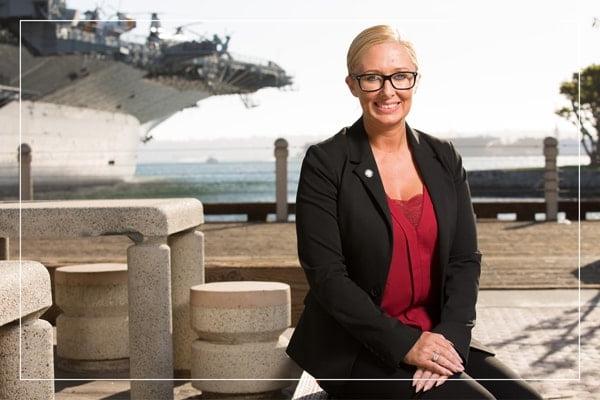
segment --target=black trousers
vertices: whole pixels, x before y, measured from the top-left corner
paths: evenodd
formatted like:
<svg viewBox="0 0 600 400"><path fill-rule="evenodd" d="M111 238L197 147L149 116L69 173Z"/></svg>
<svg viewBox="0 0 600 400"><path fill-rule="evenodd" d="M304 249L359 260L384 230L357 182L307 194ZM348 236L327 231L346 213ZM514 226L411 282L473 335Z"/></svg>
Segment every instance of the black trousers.
<svg viewBox="0 0 600 400"><path fill-rule="evenodd" d="M377 379L388 378L410 380L386 381L319 381L320 386L327 392L332 399L455 399L543 399L526 381L510 380L479 380L483 379L520 379L518 375L495 357L482 351L471 349L468 362L464 372L453 375L440 386L432 388L426 392L420 391L417 395L412 385L412 378L417 367L407 365L392 371L364 347L359 354L352 370L351 378Z"/></svg>

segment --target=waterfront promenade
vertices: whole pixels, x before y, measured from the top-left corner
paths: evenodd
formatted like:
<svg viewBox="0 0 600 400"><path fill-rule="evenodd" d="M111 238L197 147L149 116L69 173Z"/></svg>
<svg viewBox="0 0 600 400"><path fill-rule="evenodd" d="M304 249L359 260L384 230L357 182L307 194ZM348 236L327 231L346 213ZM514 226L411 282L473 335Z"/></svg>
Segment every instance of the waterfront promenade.
<svg viewBox="0 0 600 400"><path fill-rule="evenodd" d="M522 222L503 222L482 220L478 222L479 247L484 255L477 325L474 333L480 340L496 349L498 356L512 366L525 378L536 379L531 382L548 399L593 399L600 390L600 331L600 248L596 245L600 232L600 222L581 222L581 302L579 301L577 272L579 241L577 220L569 224ZM211 223L200 226L205 235L207 279L264 279L283 280L299 270L296 254L295 227L293 223ZM128 239L120 237L104 237L91 239L76 239L64 241L30 240L22 244L24 258L39 260L50 266L97 261L123 262L122 250L131 244ZM128 382L86 381L82 382L56 382L57 399L128 399ZM188 382L176 382L176 399L201 398ZM15 257L18 244L13 242L10 251ZM282 393L279 398L287 398L288 393Z"/></svg>

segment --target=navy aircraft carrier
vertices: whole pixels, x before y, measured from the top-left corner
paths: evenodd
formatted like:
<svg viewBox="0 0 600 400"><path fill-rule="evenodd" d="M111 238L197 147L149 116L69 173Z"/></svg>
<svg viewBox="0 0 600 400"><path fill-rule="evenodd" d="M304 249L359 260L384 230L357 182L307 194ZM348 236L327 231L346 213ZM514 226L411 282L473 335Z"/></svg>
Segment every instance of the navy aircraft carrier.
<svg viewBox="0 0 600 400"><path fill-rule="evenodd" d="M249 61L247 57L234 56L227 50L231 38L214 35L191 40L177 39L177 33L165 38L163 27L157 14L149 12L150 26L144 40L125 40L137 25L136 20L119 11L111 20L101 20L99 9L83 12L68 8L65 0L0 0L0 143L0 187L16 185L18 173L16 153L19 143L28 143L33 149L33 173L37 187L71 184L92 184L123 180L134 175L136 152L140 141L151 140L151 129L182 109L194 107L203 99L213 95L238 94L246 103L251 94L263 88L286 88L292 83L291 77L273 61ZM19 131L19 92L21 96L21 138ZM177 28L180 34L186 28L182 26Z"/></svg>

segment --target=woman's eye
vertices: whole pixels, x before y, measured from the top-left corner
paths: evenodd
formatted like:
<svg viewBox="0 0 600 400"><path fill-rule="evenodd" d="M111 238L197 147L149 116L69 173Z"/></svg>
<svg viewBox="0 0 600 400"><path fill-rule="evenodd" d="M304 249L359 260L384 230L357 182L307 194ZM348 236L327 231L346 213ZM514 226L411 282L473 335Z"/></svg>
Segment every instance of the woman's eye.
<svg viewBox="0 0 600 400"><path fill-rule="evenodd" d="M396 81L401 81L407 79L408 79L408 74L403 73L399 73L392 76L392 79Z"/></svg>
<svg viewBox="0 0 600 400"><path fill-rule="evenodd" d="M370 82L375 82L380 80L380 77L377 75L367 75L363 78L367 81Z"/></svg>

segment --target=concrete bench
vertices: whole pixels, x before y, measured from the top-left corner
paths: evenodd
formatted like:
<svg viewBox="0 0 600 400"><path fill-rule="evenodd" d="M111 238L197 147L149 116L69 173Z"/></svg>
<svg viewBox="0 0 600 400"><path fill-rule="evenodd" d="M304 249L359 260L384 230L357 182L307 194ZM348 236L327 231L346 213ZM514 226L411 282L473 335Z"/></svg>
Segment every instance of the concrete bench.
<svg viewBox="0 0 600 400"><path fill-rule="evenodd" d="M126 235L135 243L127 249L129 314L129 350L130 360L131 398L137 400L154 398L168 400L174 399L173 380L174 374L181 375L190 374L190 347L194 336L189 321L189 287L204 282L204 249L203 234L195 229L203 223L203 205L196 199L172 199L72 200L64 201L41 201L0 203L0 237L16 238L47 239L94 237L105 235Z"/></svg>
<svg viewBox="0 0 600 400"><path fill-rule="evenodd" d="M82 373L94 376L100 376L110 373L115 376L121 376L129 373L127 264L82 264L57 268L55 272L55 301L63 312L56 320L57 344L57 365L63 370Z"/></svg>
<svg viewBox="0 0 600 400"><path fill-rule="evenodd" d="M22 399L41 400L54 399L53 340L52 326L46 321L38 319L40 315L52 304L49 275L45 267L40 263L28 261L0 261L0 399Z"/></svg>
<svg viewBox="0 0 600 400"><path fill-rule="evenodd" d="M297 400L325 400L330 398L328 394L320 387L314 377L311 376L308 372L304 371L302 374L292 398L292 399Z"/></svg>
<svg viewBox="0 0 600 400"><path fill-rule="evenodd" d="M199 338L192 343L192 385L203 392L234 395L261 393L278 391L291 385L290 380L272 380L293 378L301 373L298 368L285 352L289 341L287 336L282 334L289 328L291 321L290 285L278 282L238 281L236 282L217 282L193 286L190 294L192 326ZM210 380L224 378L243 378L248 380L225 381Z"/></svg>

